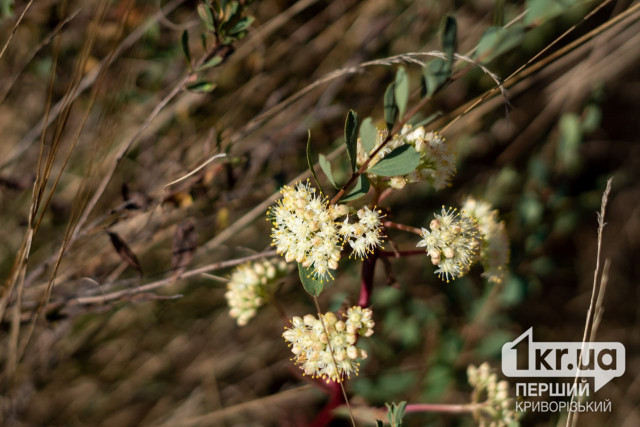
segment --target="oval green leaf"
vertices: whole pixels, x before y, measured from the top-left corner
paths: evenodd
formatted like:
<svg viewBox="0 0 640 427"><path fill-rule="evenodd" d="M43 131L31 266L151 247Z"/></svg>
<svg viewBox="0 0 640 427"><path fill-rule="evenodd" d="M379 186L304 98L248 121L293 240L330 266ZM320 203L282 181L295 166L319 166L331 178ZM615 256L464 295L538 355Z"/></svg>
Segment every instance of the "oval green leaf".
<svg viewBox="0 0 640 427"><path fill-rule="evenodd" d="M332 168L330 163L328 159L323 154L319 154L319 163L322 170L334 188L338 189L339 187L337 186L332 173Z"/></svg>
<svg viewBox="0 0 640 427"><path fill-rule="evenodd" d="M474 57L484 62L488 62L499 55L519 45L524 37L524 30L522 26L514 26L509 28L495 27L489 27L482 36L476 50Z"/></svg>
<svg viewBox="0 0 640 427"><path fill-rule="evenodd" d="M206 81L200 81L187 86L187 89L194 92L207 93L211 92L215 89L216 85L214 83Z"/></svg>
<svg viewBox="0 0 640 427"><path fill-rule="evenodd" d="M357 181L355 186L352 191L340 200L342 202L346 202L355 200L360 198L366 195L370 188L370 184L368 178L364 175L360 175Z"/></svg>
<svg viewBox="0 0 640 427"><path fill-rule="evenodd" d="M386 124L388 130L391 130L398 116L399 109L396 104L395 93L395 82L392 82L387 88L384 95L384 115Z"/></svg>
<svg viewBox="0 0 640 427"><path fill-rule="evenodd" d="M443 31L442 36L442 48L447 56L447 61L450 68L454 67L453 66L454 58L454 54L456 50L457 40L457 24L455 18L451 16L446 16L444 19Z"/></svg>
<svg viewBox="0 0 640 427"><path fill-rule="evenodd" d="M356 162L357 158L357 141L358 135L357 131L358 127L358 117L356 113L352 110L350 110L347 115L344 133L348 156L349 156L352 170L355 173L357 164Z"/></svg>
<svg viewBox="0 0 640 427"><path fill-rule="evenodd" d="M367 117L362 123L360 127L360 137L363 148L368 153L376 146L378 132L370 117Z"/></svg>
<svg viewBox="0 0 640 427"><path fill-rule="evenodd" d="M200 66L197 69L197 71L202 71L216 66L220 64L223 60L222 56L218 55L216 55L205 62Z"/></svg>
<svg viewBox="0 0 640 427"><path fill-rule="evenodd" d="M424 87L423 91L424 95L429 96L433 95L437 90L447 82L451 74L451 68L448 62L440 58L436 58L430 62L423 70L423 83Z"/></svg>
<svg viewBox="0 0 640 427"><path fill-rule="evenodd" d="M191 69L191 55L189 45L189 35L187 31L188 30L184 30L181 37L181 44L183 52L184 55L189 69Z"/></svg>
<svg viewBox="0 0 640 427"><path fill-rule="evenodd" d="M311 295L317 297L321 294L324 286L323 282L315 278L313 274L313 269L302 266L302 264L298 263L298 267L299 275L300 279L305 290Z"/></svg>
<svg viewBox="0 0 640 427"><path fill-rule="evenodd" d="M398 110L399 116L403 117L405 112L409 97L409 81L407 73L404 67L399 67L396 73L394 91L395 99Z"/></svg>
<svg viewBox="0 0 640 427"><path fill-rule="evenodd" d="M367 172L382 176L396 176L405 175L415 170L420 162L420 154L416 152L412 146L408 145L404 145L395 149L376 164L367 170Z"/></svg>

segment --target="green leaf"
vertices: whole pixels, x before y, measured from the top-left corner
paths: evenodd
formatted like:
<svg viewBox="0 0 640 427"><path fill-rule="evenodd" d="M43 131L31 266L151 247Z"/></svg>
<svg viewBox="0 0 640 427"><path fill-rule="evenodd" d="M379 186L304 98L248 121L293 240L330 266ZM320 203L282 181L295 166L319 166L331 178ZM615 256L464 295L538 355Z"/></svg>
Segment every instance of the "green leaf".
<svg viewBox="0 0 640 427"><path fill-rule="evenodd" d="M396 104L395 95L395 82L392 82L387 88L384 95L384 114L385 120L388 130L391 130L398 116L399 109Z"/></svg>
<svg viewBox="0 0 640 427"><path fill-rule="evenodd" d="M201 32L200 37L203 50L207 51L207 43L206 34Z"/></svg>
<svg viewBox="0 0 640 427"><path fill-rule="evenodd" d="M385 404L388 410L387 415L391 427L403 427L403 419L405 414L406 406L406 401L403 401L398 404L394 403L390 404L385 402Z"/></svg>
<svg viewBox="0 0 640 427"><path fill-rule="evenodd" d="M246 16L238 21L229 31L228 35L234 35L239 33L245 30L254 22L255 18L252 16Z"/></svg>
<svg viewBox="0 0 640 427"><path fill-rule="evenodd" d="M213 13L209 5L202 3L197 6L197 12L200 18L203 22L209 31L215 31L214 20ZM216 3L218 2L214 2L214 4Z"/></svg>
<svg viewBox="0 0 640 427"><path fill-rule="evenodd" d="M395 79L394 94L399 116L403 117L405 112L409 97L409 81L407 73L404 67L400 66L397 71Z"/></svg>
<svg viewBox="0 0 640 427"><path fill-rule="evenodd" d="M408 145L402 145L394 150L373 166L366 171L381 176L398 176L407 174L415 170L420 162L420 154L416 152L412 146Z"/></svg>
<svg viewBox="0 0 640 427"><path fill-rule="evenodd" d="M306 153L307 163L311 173L314 179L316 184L320 190L321 193L324 194L324 192L320 184L315 171L311 147L311 137L310 130L308 130L308 140L306 146Z"/></svg>
<svg viewBox="0 0 640 427"><path fill-rule="evenodd" d="M313 276L313 270L314 269L302 266L302 264L298 263L299 276L303 286L306 291L313 296L318 297L321 293L324 287L324 283Z"/></svg>
<svg viewBox="0 0 640 427"><path fill-rule="evenodd" d="M482 36L479 42L474 56L484 62L488 62L499 55L519 45L524 37L524 30L522 26L514 26L509 28L497 27L489 27Z"/></svg>
<svg viewBox="0 0 640 427"><path fill-rule="evenodd" d="M348 155L349 155L352 171L355 172L357 165L357 141L358 117L356 113L352 110L350 110L347 115L344 132L345 136L345 141Z"/></svg>
<svg viewBox="0 0 640 427"><path fill-rule="evenodd" d="M211 4L211 6L215 11L218 15L222 12L222 10L226 5L227 2L223 0L224 1L219 2L217 1L213 1ZM204 1L208 1L206 0L201 0Z"/></svg>
<svg viewBox="0 0 640 427"><path fill-rule="evenodd" d="M214 83L206 81L200 81L187 86L187 89L194 92L207 93L211 92L215 89L216 85Z"/></svg>
<svg viewBox="0 0 640 427"><path fill-rule="evenodd" d="M423 90L424 96L431 96L443 85L447 82L451 74L451 68L448 62L440 58L436 58L430 62L423 70L423 83L424 87Z"/></svg>
<svg viewBox="0 0 640 427"><path fill-rule="evenodd" d="M222 56L216 55L208 60L196 69L198 70L196 71L202 71L216 66L220 64L223 60Z"/></svg>
<svg viewBox="0 0 640 427"><path fill-rule="evenodd" d="M451 16L446 16L444 19L444 26L442 36L442 48L447 56L447 61L450 69L452 69L454 61L454 54L456 50L457 40L457 24L455 18Z"/></svg>
<svg viewBox="0 0 640 427"><path fill-rule="evenodd" d="M578 3L578 0L527 0L525 3L525 9L527 12L524 18L524 24L528 26L531 25L539 25L550 20L551 19L566 12L569 8Z"/></svg>
<svg viewBox="0 0 640 427"><path fill-rule="evenodd" d="M371 150L376 146L378 134L377 128L373 124L372 119L368 116L362 123L360 127L360 136L362 145L366 153L370 153Z"/></svg>
<svg viewBox="0 0 640 427"><path fill-rule="evenodd" d="M322 170L325 174L332 185L337 189L339 188L336 184L336 183L333 177L331 164L330 163L328 159L323 154L319 154L319 163Z"/></svg>
<svg viewBox="0 0 640 427"><path fill-rule="evenodd" d="M359 176L355 186L354 187L351 192L350 192L339 201L346 202L355 200L364 196L367 194L370 188L370 184L368 178L363 174Z"/></svg>
<svg viewBox="0 0 640 427"><path fill-rule="evenodd" d="M189 35L187 30L184 30L182 34L181 40L181 44L184 55L188 66L190 70L191 68L191 57L189 45Z"/></svg>

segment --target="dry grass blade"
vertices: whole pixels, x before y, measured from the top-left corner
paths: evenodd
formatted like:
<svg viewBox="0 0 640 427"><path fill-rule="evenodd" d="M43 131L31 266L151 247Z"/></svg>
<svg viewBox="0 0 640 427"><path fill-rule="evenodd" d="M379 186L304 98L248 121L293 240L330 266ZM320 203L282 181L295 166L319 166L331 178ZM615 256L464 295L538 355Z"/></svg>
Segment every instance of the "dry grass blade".
<svg viewBox="0 0 640 427"><path fill-rule="evenodd" d="M5 52L12 40L17 30L24 18L27 12L33 3L33 0L30 0L26 5L18 19L14 25L11 32L4 45L0 53L0 57L1 59Z"/></svg>
<svg viewBox="0 0 640 427"><path fill-rule="evenodd" d="M592 291L589 307L586 316L585 325L582 342L582 348L579 359L579 366L582 366L582 359L585 348L585 344L594 338L595 334L594 330L595 320L594 316L601 313L604 293L608 276L602 275L600 273L601 256L603 235L605 224L605 217L608 200L611 190L611 185L613 178L609 178L602 196L601 206L600 210L597 214L598 220L597 243L596 264L594 272ZM578 411L570 411L566 424L567 427L576 425L578 416ZM580 376L580 370L578 369L574 382L575 387ZM572 394L571 402L573 403L576 395ZM600 315L597 320L599 325Z"/></svg>

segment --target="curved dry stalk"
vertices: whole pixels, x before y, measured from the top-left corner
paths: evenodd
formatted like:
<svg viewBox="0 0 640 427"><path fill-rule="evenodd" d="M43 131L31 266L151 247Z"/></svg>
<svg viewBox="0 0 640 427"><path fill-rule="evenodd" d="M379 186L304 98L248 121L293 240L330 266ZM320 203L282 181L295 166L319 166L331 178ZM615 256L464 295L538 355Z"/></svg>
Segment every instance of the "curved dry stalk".
<svg viewBox="0 0 640 427"><path fill-rule="evenodd" d="M226 153L220 153L212 156L204 162L202 163L190 172L175 180L165 185L165 188L180 182L193 175L205 167L213 161L219 158L226 157Z"/></svg>

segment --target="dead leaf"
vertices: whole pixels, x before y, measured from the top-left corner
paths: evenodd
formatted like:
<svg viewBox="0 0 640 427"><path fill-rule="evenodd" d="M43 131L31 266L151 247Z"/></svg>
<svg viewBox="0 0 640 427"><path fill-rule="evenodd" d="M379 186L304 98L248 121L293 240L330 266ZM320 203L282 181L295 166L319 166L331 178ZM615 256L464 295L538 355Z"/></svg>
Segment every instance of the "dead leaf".
<svg viewBox="0 0 640 427"><path fill-rule="evenodd" d="M107 231L108 236L109 235L111 242L121 259L129 266L137 270L140 274L141 277L143 274L142 268L140 263L133 251L129 247L120 237L119 235L111 231Z"/></svg>

